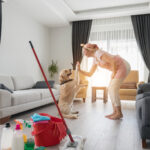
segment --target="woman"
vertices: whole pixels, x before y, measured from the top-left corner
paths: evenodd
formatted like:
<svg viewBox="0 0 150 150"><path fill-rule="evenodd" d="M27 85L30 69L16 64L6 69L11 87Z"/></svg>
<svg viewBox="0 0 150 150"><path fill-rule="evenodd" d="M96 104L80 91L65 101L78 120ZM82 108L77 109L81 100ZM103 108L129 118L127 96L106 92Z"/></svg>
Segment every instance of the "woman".
<svg viewBox="0 0 150 150"><path fill-rule="evenodd" d="M85 44L80 45L83 46L82 50L84 55L88 57L93 57L94 59L94 61L90 71L88 72L86 72L80 69L80 65L78 61L77 64L79 72L86 76L92 76L98 66L109 70L112 71L111 80L108 89L108 93L109 93L113 108L113 113L109 115L106 116L107 118L115 120L118 119L122 118L123 116L121 109L121 105L119 96L119 92L120 86L130 71L130 67L129 63L118 55L112 55L100 49L99 48L96 44Z"/></svg>

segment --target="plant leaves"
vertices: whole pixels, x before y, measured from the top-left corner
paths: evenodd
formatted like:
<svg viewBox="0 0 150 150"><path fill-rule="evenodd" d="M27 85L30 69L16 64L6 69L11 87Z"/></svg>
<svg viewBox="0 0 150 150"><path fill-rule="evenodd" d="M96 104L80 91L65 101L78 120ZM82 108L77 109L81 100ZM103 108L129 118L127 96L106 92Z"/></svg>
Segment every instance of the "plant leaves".
<svg viewBox="0 0 150 150"><path fill-rule="evenodd" d="M48 70L50 74L50 78L51 76L53 79L54 75L54 74L58 73L58 66L56 61L55 63L52 59L52 63L49 65Z"/></svg>

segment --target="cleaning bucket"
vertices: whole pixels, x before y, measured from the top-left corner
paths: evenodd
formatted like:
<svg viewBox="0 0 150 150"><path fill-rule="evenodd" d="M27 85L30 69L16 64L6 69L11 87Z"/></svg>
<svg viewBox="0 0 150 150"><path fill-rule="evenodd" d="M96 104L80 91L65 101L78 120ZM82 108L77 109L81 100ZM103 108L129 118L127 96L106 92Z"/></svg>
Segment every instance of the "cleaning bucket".
<svg viewBox="0 0 150 150"><path fill-rule="evenodd" d="M46 123L38 123L38 122L33 124L33 130L32 135L34 136L35 140L36 147L37 146L46 146L44 147L53 146L59 144L62 139L66 136L66 129L62 121L62 119L54 117L48 114L42 113L40 113L40 115L50 117L50 120Z"/></svg>

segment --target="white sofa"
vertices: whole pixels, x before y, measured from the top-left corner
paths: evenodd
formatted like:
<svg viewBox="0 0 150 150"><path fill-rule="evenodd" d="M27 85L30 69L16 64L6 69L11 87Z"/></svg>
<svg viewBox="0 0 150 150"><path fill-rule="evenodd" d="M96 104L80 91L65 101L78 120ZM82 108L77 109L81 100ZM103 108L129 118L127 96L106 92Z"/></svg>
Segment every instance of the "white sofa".
<svg viewBox="0 0 150 150"><path fill-rule="evenodd" d="M35 83L32 77L24 76L8 76L0 75L0 83L3 84L13 91L13 93L10 92L6 90L0 89L0 119L1 121L9 116L25 111L32 109L36 107L42 106L53 102L51 95L49 92L49 90L44 88L42 89L35 89L31 88L35 85ZM58 84L54 84L54 86L52 89L53 92L56 99L57 101L59 98L59 86Z"/></svg>

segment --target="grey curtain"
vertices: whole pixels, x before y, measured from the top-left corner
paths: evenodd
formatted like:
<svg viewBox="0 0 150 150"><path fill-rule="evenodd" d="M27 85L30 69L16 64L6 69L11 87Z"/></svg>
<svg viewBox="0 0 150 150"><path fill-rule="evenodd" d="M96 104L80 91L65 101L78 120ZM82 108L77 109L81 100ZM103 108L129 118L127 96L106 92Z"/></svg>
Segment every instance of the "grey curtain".
<svg viewBox="0 0 150 150"><path fill-rule="evenodd" d="M136 39L137 43L142 55L146 65L150 72L150 69L150 14L145 14L143 15L137 15L131 16L133 26ZM148 82L150 82L150 73L149 74Z"/></svg>
<svg viewBox="0 0 150 150"><path fill-rule="evenodd" d="M82 58L82 47L80 45L81 43L85 43L84 44L88 42L91 29L92 21L93 20L87 20L83 21L76 21L72 23L72 45L73 61L73 69L75 69L76 63L77 61L81 62Z"/></svg>

